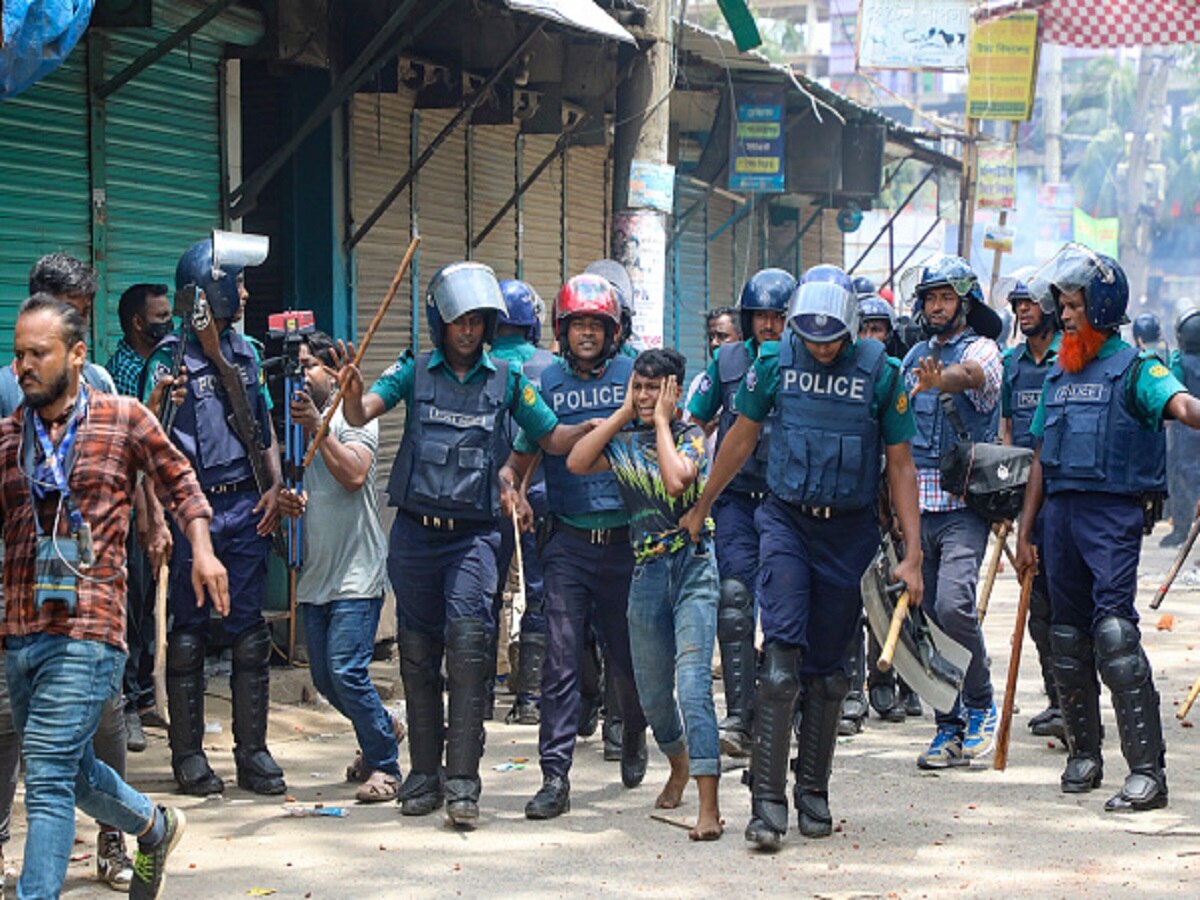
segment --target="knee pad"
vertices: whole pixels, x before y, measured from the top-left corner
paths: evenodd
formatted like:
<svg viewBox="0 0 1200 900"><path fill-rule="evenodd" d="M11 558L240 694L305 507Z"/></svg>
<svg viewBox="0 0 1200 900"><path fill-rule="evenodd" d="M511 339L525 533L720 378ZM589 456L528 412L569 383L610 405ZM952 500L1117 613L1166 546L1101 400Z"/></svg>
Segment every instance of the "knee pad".
<svg viewBox="0 0 1200 900"><path fill-rule="evenodd" d="M441 652L441 642L425 634L407 630L400 630L397 639L400 655L400 667L402 676L406 681L414 678L435 680L440 678Z"/></svg>
<svg viewBox="0 0 1200 900"><path fill-rule="evenodd" d="M718 641L732 641L741 640L751 636L754 628L753 595L739 580L727 579L721 582L718 612Z"/></svg>
<svg viewBox="0 0 1200 900"><path fill-rule="evenodd" d="M472 618L455 619L448 623L446 645L447 668L449 677L454 680L462 679L469 680L484 676L487 666L492 662L496 644L491 632L483 620Z"/></svg>
<svg viewBox="0 0 1200 900"><path fill-rule="evenodd" d="M766 703L793 700L798 693L800 686L800 674L801 654L798 648L782 648L777 645L768 645L763 666L759 676L758 697Z"/></svg>
<svg viewBox="0 0 1200 900"><path fill-rule="evenodd" d="M271 636L268 627L264 624L246 630L236 636L233 643L232 654L234 668L251 670L263 668L269 664L271 649Z"/></svg>
<svg viewBox="0 0 1200 900"><path fill-rule="evenodd" d="M843 670L834 672L805 679L807 693L815 699L819 698L824 702L833 702L840 703L846 696L850 690L851 680Z"/></svg>
<svg viewBox="0 0 1200 900"><path fill-rule="evenodd" d="M1101 620L1094 628L1095 651L1101 676L1105 684L1114 692L1133 690L1142 686L1150 678L1150 668L1148 660L1141 646L1140 634L1135 624L1126 619L1110 616Z"/></svg>
<svg viewBox="0 0 1200 900"><path fill-rule="evenodd" d="M203 669L206 642L200 634L187 631L172 633L168 640L166 661L168 674L180 676L190 674Z"/></svg>

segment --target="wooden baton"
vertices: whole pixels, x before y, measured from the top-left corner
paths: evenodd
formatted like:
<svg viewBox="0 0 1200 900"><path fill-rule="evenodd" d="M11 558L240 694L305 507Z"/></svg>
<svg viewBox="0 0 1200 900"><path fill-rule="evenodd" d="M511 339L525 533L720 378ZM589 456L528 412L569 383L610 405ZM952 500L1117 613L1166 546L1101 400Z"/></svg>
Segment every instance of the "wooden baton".
<svg viewBox="0 0 1200 900"><path fill-rule="evenodd" d="M1189 713L1192 706L1200 695L1200 677L1198 677L1191 687L1184 703L1177 712L1176 716L1178 720L1183 721Z"/></svg>
<svg viewBox="0 0 1200 900"><path fill-rule="evenodd" d="M1034 578L1036 573L1036 567L1030 569L1022 580L1020 596L1011 644L1011 649L1006 686L1002 710L996 734L996 744L993 768L999 771L1006 769L1009 744L1024 633L1026 629Z"/></svg>
<svg viewBox="0 0 1200 900"><path fill-rule="evenodd" d="M1193 521L1184 544L1181 547L1163 583L1157 590L1150 604L1150 609L1158 609L1191 551L1200 533L1200 516Z"/></svg>
<svg viewBox="0 0 1200 900"><path fill-rule="evenodd" d="M419 235L415 235L410 243L401 263L382 302L361 342L358 346L352 364L358 367L364 358L367 349L393 300L410 265L421 239ZM343 397L339 383L339 387L333 402L323 418L310 446L301 463L301 469L305 469L310 464L322 441L326 435L331 421L341 404Z"/></svg>
<svg viewBox="0 0 1200 900"><path fill-rule="evenodd" d="M152 674L155 702L158 713L165 720L169 720L165 673L167 657L167 601L169 574L169 565L165 560L159 568L156 586L154 614L155 618L155 653Z"/></svg>
<svg viewBox="0 0 1200 900"><path fill-rule="evenodd" d="M1000 525L999 531L995 532L996 546L988 561L983 588L978 601L977 613L978 619L982 624L986 616L991 595L999 567L1001 555L1012 527L1012 522L1006 521Z"/></svg>
<svg viewBox="0 0 1200 900"><path fill-rule="evenodd" d="M907 614L910 601L909 591L905 590L900 595L895 605L886 639L876 664L879 671L886 672L891 669L893 657L899 640L902 626Z"/></svg>

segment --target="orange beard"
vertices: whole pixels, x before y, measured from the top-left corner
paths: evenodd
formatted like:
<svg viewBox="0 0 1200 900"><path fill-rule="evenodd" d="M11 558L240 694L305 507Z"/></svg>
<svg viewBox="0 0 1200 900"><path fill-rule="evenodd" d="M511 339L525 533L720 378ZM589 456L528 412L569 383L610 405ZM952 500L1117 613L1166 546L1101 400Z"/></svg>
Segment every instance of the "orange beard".
<svg viewBox="0 0 1200 900"><path fill-rule="evenodd" d="M1077 373L1095 358L1099 350L1108 337L1108 332L1097 330L1085 321L1077 332L1064 332L1056 360L1066 372Z"/></svg>

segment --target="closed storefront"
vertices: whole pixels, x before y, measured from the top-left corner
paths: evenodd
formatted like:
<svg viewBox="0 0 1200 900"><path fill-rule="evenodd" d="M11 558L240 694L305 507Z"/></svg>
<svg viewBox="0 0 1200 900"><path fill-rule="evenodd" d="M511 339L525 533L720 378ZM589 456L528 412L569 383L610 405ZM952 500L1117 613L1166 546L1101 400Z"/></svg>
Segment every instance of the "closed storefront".
<svg viewBox="0 0 1200 900"><path fill-rule="evenodd" d="M672 244L671 273L670 283L672 295L668 308L669 318L664 337L667 344L675 347L688 358L688 381L706 365L706 331L705 314L710 306L708 286L709 221L705 187L699 183L681 179L676 182L675 203L675 227L679 230Z"/></svg>

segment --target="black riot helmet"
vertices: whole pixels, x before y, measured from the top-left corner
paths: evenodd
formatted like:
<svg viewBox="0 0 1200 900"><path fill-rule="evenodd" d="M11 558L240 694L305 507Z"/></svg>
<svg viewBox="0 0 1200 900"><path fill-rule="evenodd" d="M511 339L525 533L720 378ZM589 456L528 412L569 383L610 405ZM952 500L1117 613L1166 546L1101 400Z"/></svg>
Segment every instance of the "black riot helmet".
<svg viewBox="0 0 1200 900"><path fill-rule="evenodd" d="M1151 313L1143 313L1134 318L1132 326L1134 339L1146 345L1157 343L1162 338L1162 331L1160 322L1157 316Z"/></svg>
<svg viewBox="0 0 1200 900"><path fill-rule="evenodd" d="M1175 332L1177 344L1181 352L1189 354L1200 354L1200 307L1194 307L1183 313L1176 322Z"/></svg>

